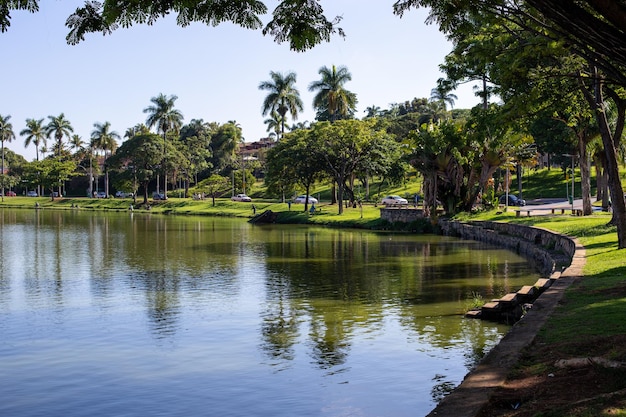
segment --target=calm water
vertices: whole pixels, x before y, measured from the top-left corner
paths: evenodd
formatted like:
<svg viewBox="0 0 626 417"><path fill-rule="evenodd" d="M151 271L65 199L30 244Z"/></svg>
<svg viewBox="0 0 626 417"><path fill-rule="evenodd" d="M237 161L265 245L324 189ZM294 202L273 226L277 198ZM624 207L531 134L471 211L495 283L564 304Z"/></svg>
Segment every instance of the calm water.
<svg viewBox="0 0 626 417"><path fill-rule="evenodd" d="M513 253L479 243L447 238L293 226L251 226L242 220L151 216L125 213L109 214L23 210L0 210L0 416L247 416L416 416L425 415L503 335L507 328L461 317L474 291L489 299L534 282L537 276L524 260Z"/></svg>

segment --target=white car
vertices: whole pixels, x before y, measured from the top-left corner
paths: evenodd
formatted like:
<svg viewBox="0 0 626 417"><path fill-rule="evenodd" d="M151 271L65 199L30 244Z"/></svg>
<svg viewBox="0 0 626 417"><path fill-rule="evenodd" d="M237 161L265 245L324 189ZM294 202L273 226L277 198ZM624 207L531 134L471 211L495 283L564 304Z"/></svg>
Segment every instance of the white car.
<svg viewBox="0 0 626 417"><path fill-rule="evenodd" d="M28 191L27 196L30 197L38 197L38 195L37 191Z"/></svg>
<svg viewBox="0 0 626 417"><path fill-rule="evenodd" d="M318 204L318 200L316 198L309 196L305 195L301 195L294 198L293 202L299 204L304 204L307 200L308 197L308 203L311 204Z"/></svg>
<svg viewBox="0 0 626 417"><path fill-rule="evenodd" d="M386 206L395 206L408 205L408 201L405 199L397 195L391 195L384 197L382 200L382 204Z"/></svg>
<svg viewBox="0 0 626 417"><path fill-rule="evenodd" d="M245 194L238 194L236 195L231 197L232 202L233 201L242 202L251 202L252 200L250 197Z"/></svg>

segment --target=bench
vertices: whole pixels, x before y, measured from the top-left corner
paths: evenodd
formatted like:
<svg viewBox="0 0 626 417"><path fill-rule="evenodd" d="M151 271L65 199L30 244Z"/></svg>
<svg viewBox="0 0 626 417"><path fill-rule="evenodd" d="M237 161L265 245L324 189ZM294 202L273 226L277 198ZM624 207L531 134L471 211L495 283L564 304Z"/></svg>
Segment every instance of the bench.
<svg viewBox="0 0 626 417"><path fill-rule="evenodd" d="M516 217L520 217L521 216L521 212L526 212L526 213L529 218L531 214L530 214L532 210L528 209L517 209L516 211L515 209Z"/></svg>
<svg viewBox="0 0 626 417"><path fill-rule="evenodd" d="M552 208L551 211L552 214L554 214L558 211L560 211L560 214L565 214L565 211L570 209L562 208ZM582 216L583 214L583 210L581 209L571 209L572 213L572 215L578 216Z"/></svg>

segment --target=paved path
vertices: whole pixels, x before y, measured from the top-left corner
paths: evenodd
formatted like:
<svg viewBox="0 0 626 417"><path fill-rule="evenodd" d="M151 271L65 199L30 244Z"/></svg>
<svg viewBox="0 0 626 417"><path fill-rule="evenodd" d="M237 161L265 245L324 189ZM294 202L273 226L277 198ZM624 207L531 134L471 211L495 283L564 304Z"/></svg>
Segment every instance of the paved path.
<svg viewBox="0 0 626 417"><path fill-rule="evenodd" d="M572 207L575 210L582 210L583 204L581 199L574 199L573 205L565 199L537 199L527 201L527 205L522 207L509 206L509 211L521 209L522 210L531 210L531 215L543 215L552 214L552 209L565 209L567 214L571 214ZM596 200L592 198L592 205Z"/></svg>

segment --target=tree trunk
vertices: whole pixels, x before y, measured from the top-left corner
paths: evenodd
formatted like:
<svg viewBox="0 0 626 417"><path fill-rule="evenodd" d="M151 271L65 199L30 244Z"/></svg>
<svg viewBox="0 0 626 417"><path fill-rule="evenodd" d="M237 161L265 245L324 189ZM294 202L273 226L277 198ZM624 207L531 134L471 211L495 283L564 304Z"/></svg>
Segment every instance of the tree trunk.
<svg viewBox="0 0 626 417"><path fill-rule="evenodd" d="M579 162L581 178L581 188L583 207L583 215L591 215L593 211L591 201L591 191L590 168L590 162L587 153L587 141L583 133L578 138L578 142Z"/></svg>
<svg viewBox="0 0 626 417"><path fill-rule="evenodd" d="M595 113L602 140L607 163L606 168L608 179L608 186L612 202L613 216L611 223L615 225L617 230L618 249L622 249L626 248L626 207L623 190L621 184L619 173L618 157L613 135L611 131L605 111L605 105L602 92L602 85L597 68L592 67L593 79L593 93L583 87L582 90L591 107ZM623 109L618 116L624 118Z"/></svg>

